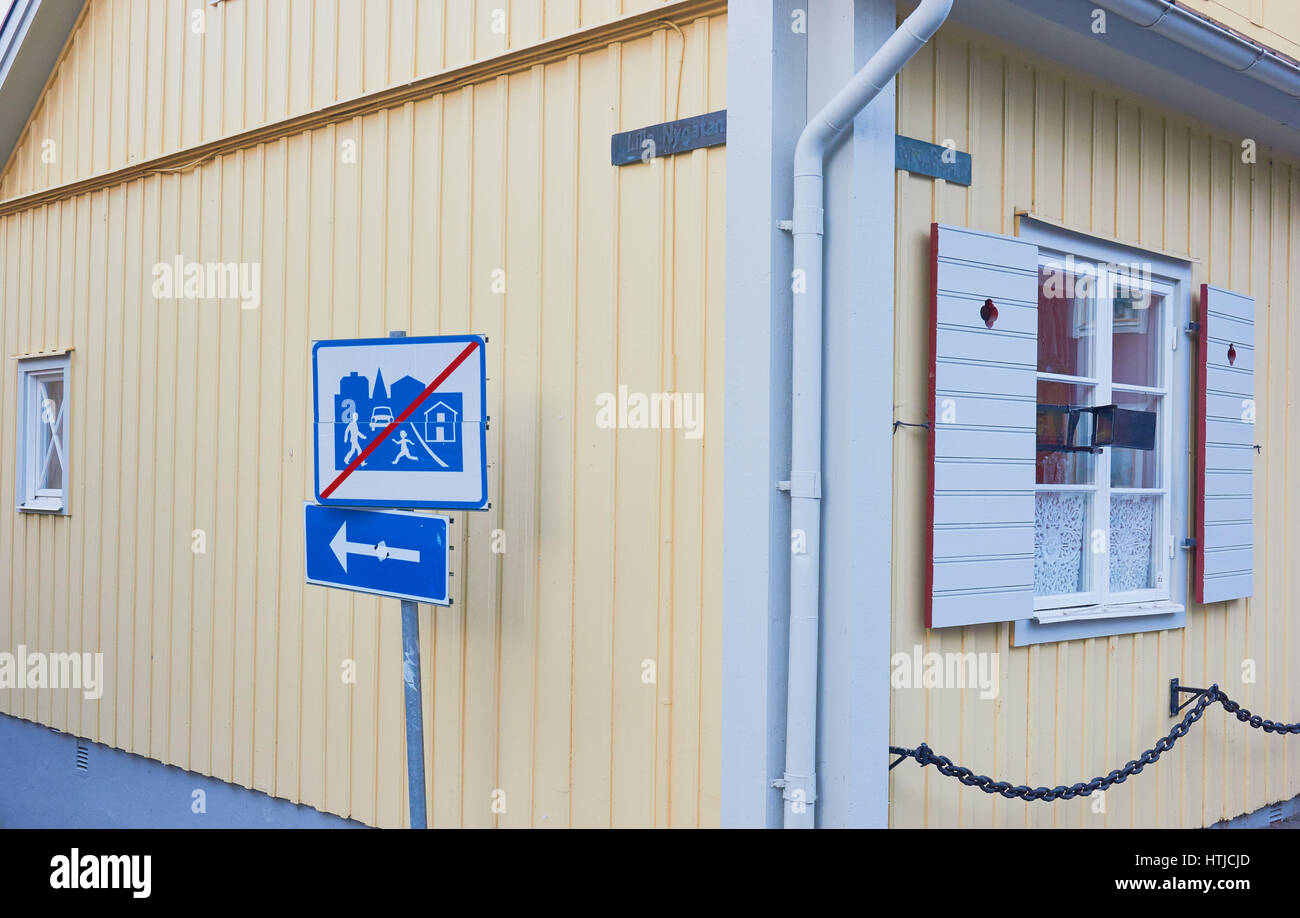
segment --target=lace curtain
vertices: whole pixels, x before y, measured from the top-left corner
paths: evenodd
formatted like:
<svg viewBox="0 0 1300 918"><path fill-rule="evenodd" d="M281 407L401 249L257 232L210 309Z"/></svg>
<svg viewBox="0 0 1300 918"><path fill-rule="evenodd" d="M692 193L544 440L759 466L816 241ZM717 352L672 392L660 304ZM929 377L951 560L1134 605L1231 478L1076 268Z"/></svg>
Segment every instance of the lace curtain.
<svg viewBox="0 0 1300 918"><path fill-rule="evenodd" d="M1115 592L1150 588L1152 572L1152 544L1156 499L1149 495L1116 495L1111 497L1110 510L1110 546L1111 550L1109 574L1110 590Z"/></svg>
<svg viewBox="0 0 1300 918"><path fill-rule="evenodd" d="M1038 492L1036 496L1035 531L1035 594L1041 596L1060 595L1084 591L1084 553L1089 547L1085 531L1087 515L1086 494L1072 492ZM1109 588L1115 592L1149 588L1151 584L1151 551L1156 499L1148 495L1117 495L1111 497Z"/></svg>
<svg viewBox="0 0 1300 918"><path fill-rule="evenodd" d="M1035 529L1035 594L1040 596L1057 595L1082 591L1084 532L1086 513L1085 494L1070 492L1038 492L1036 496Z"/></svg>

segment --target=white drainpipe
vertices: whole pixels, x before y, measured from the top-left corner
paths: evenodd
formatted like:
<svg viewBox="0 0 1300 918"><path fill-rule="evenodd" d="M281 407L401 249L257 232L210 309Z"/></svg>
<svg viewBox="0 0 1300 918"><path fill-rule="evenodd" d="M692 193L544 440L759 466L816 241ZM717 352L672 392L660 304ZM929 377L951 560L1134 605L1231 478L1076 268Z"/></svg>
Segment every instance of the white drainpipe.
<svg viewBox="0 0 1300 918"><path fill-rule="evenodd" d="M792 465L788 487L791 499L792 544L803 541L807 551L791 554L791 569L785 774L775 785L783 788L785 828L815 827L818 652L819 631L822 378L823 166L828 147L940 27L949 14L954 0L924 0L851 80L808 122L797 143L794 160L793 257L796 285L793 304L792 383Z"/></svg>

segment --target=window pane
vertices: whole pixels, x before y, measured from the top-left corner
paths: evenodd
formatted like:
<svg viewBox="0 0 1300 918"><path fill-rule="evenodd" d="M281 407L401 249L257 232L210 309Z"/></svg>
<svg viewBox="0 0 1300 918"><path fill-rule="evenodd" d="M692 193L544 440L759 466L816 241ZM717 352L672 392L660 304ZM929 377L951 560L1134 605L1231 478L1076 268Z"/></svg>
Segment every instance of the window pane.
<svg viewBox="0 0 1300 918"><path fill-rule="evenodd" d="M51 455L48 459L46 466L44 481L38 486L42 489L59 490L63 490L63 483L62 468L57 455Z"/></svg>
<svg viewBox="0 0 1300 918"><path fill-rule="evenodd" d="M1039 267L1038 352L1038 368L1039 372L1092 378L1093 374L1096 327L1094 302L1095 278L1086 273L1068 272L1060 265L1048 264Z"/></svg>
<svg viewBox="0 0 1300 918"><path fill-rule="evenodd" d="M63 383L61 379L38 380L37 389L36 421L39 429L37 437L37 457L38 466L37 489L61 490L63 486L63 471L58 449L52 443L55 437L62 438L60 412L63 399Z"/></svg>
<svg viewBox="0 0 1300 918"><path fill-rule="evenodd" d="M1154 448L1150 450L1116 447L1109 448L1111 456L1111 486L1130 488L1160 488L1164 486L1161 465L1163 458L1159 432L1159 417L1165 400L1161 397L1115 391L1112 398L1118 408L1155 414L1157 420ZM1123 430L1122 422L1117 420L1117 425Z"/></svg>
<svg viewBox="0 0 1300 918"><path fill-rule="evenodd" d="M1083 592L1088 590L1085 556L1085 541L1092 495L1079 492L1040 492L1036 494L1035 531L1035 596L1047 596Z"/></svg>
<svg viewBox="0 0 1300 918"><path fill-rule="evenodd" d="M1114 383L1160 388L1162 383L1160 363L1164 296L1150 291L1132 291L1122 286L1117 288L1113 300L1112 375Z"/></svg>
<svg viewBox="0 0 1300 918"><path fill-rule="evenodd" d="M1037 427L1036 484L1094 484L1094 455L1086 452L1072 452L1052 447L1056 445L1077 445L1091 441L1092 414L1073 412L1069 409L1092 405L1094 387L1090 386L1040 380L1037 385Z"/></svg>
<svg viewBox="0 0 1300 918"><path fill-rule="evenodd" d="M1109 587L1114 592L1147 589L1165 585L1152 582L1156 566L1153 561L1155 523L1158 518L1159 497L1154 495L1125 494L1112 496L1110 502Z"/></svg>

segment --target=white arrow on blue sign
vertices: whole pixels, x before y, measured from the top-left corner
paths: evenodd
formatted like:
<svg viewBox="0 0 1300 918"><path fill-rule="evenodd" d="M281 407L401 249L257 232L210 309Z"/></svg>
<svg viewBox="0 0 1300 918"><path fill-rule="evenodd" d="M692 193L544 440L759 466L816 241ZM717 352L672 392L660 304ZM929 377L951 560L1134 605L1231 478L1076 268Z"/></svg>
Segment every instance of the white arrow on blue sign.
<svg viewBox="0 0 1300 918"><path fill-rule="evenodd" d="M312 353L315 444L315 494L320 505L479 510L487 506L485 338L478 335L329 340L315 343Z"/></svg>
<svg viewBox="0 0 1300 918"><path fill-rule="evenodd" d="M306 581L310 583L440 605L449 605L449 517L395 510L367 510L305 504Z"/></svg>

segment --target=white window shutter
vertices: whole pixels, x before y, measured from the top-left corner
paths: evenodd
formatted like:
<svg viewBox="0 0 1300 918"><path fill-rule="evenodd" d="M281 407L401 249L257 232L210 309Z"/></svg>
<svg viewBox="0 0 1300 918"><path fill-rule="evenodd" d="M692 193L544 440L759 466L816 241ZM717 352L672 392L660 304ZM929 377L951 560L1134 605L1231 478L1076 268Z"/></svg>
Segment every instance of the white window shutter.
<svg viewBox="0 0 1300 918"><path fill-rule="evenodd" d="M1038 274L1038 246L1007 237L936 224L932 224L931 423L930 501L927 627L947 627L1027 618L1032 614L1034 585L1035 453Z"/></svg>
<svg viewBox="0 0 1300 918"><path fill-rule="evenodd" d="M1255 429L1254 374L1255 358L1254 299L1209 285L1202 285L1198 364L1200 398L1198 411L1199 475L1196 558L1196 599L1202 604L1249 597L1253 590L1253 480Z"/></svg>

